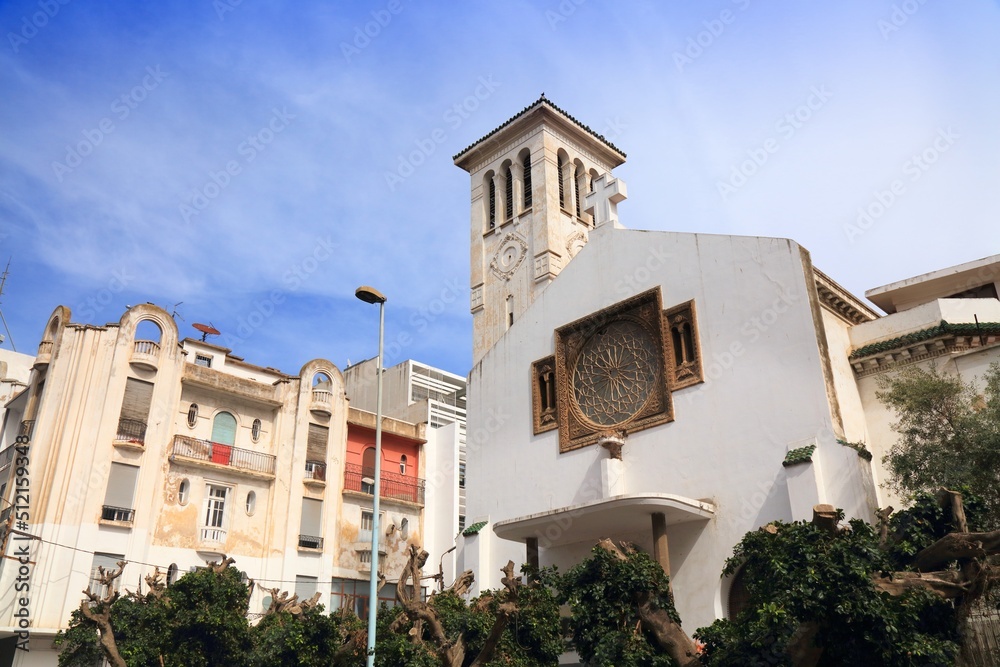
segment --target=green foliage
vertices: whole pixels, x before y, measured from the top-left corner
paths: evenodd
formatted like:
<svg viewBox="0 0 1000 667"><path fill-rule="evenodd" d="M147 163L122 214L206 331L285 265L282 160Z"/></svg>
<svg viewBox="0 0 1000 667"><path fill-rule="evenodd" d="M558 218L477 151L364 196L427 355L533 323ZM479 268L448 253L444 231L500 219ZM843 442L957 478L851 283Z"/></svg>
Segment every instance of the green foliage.
<svg viewBox="0 0 1000 667"><path fill-rule="evenodd" d="M297 665L301 667L328 667L332 664L354 665L364 663L363 645L359 650L342 656L338 663L331 662L349 635L364 628L364 623L352 612L326 615L321 605L307 610L299 617L286 612L269 614L263 617L257 625L252 628L253 648L247 667L272 667L276 665Z"/></svg>
<svg viewBox="0 0 1000 667"><path fill-rule="evenodd" d="M922 493L915 496L912 506L890 517L889 543L886 548L894 569L907 569L918 552L951 532L957 531L958 527L954 525L950 508L941 506L935 496L929 493ZM988 514L985 506L980 498L962 486L955 490L963 493L963 505L969 530L973 532L987 530Z"/></svg>
<svg viewBox="0 0 1000 667"><path fill-rule="evenodd" d="M896 413L898 420L893 426L900 438L883 459L892 476L889 484L898 492L905 495L944 487L952 489L966 487L981 498L993 520L989 524L990 528L1000 526L1000 365L994 363L985 375L982 396L973 385L935 368L925 369L913 366L883 380L878 397Z"/></svg>
<svg viewBox="0 0 1000 667"><path fill-rule="evenodd" d="M749 532L736 548L724 571L730 576L742 567L749 596L749 607L734 621L722 620L695 634L705 645L704 663L713 666L791 665L786 648L811 623L818 629L814 642L824 650L819 665L882 665L887 667L953 665L957 649L957 626L953 607L929 592L915 591L896 598L876 590L871 577L894 569L896 564L879 547L878 536L872 526L854 519L849 530L833 535L805 522L775 524L776 531ZM904 516L899 522L903 526L908 520Z"/></svg>
<svg viewBox="0 0 1000 667"><path fill-rule="evenodd" d="M674 661L657 648L640 624L635 597L647 593L658 607L667 611L674 620L679 622L670 592L668 579L661 566L646 554L638 552L628 554L624 562L604 548L594 547L590 557L561 576L550 570L546 575L546 580L560 590L559 602L569 605L572 612L571 627L574 647L584 662L595 667L665 667L675 665Z"/></svg>
<svg viewBox="0 0 1000 667"><path fill-rule="evenodd" d="M103 653L99 643L99 634L95 626L83 616L79 609L75 609L71 615L69 626L65 631L60 631L53 642L61 651L59 657L59 667L92 667L103 662Z"/></svg>

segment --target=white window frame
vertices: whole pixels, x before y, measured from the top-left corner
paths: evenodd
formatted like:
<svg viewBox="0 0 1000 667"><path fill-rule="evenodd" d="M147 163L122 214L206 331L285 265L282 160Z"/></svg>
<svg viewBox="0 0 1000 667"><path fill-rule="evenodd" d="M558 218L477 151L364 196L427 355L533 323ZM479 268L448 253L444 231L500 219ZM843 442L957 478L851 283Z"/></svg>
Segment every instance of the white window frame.
<svg viewBox="0 0 1000 667"><path fill-rule="evenodd" d="M233 496L233 487L215 482L206 481L205 494L202 506L201 539L207 542L224 542L227 535L231 512L231 500ZM217 494L221 491L222 495Z"/></svg>

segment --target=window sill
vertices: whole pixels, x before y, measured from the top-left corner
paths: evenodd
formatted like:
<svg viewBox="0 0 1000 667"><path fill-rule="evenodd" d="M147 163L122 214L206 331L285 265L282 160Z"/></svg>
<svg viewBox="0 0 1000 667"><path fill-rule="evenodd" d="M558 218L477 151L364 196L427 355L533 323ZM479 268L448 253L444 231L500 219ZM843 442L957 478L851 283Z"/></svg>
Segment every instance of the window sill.
<svg viewBox="0 0 1000 667"><path fill-rule="evenodd" d="M303 483L308 487L316 489L322 489L326 487L326 481L324 480L313 478L304 478Z"/></svg>
<svg viewBox="0 0 1000 667"><path fill-rule="evenodd" d="M117 521L104 519L99 519L98 524L104 526L112 527L129 529L130 531L133 526L133 521Z"/></svg>
<svg viewBox="0 0 1000 667"><path fill-rule="evenodd" d="M140 442L129 440L116 440L112 443L114 447L122 450L135 451L141 452L145 450L144 442Z"/></svg>

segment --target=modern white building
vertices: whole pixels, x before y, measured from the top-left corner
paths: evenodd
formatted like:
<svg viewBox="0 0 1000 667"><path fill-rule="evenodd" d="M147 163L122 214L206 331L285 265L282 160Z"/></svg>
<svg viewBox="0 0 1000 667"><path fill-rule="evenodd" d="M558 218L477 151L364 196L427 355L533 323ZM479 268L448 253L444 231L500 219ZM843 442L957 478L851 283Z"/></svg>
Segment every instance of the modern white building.
<svg viewBox="0 0 1000 667"><path fill-rule="evenodd" d="M5 559L0 562L0 647L20 665L56 665L52 641L93 584L96 567L128 561L118 585L130 588L157 567L170 580L227 554L257 582L250 612L260 614L268 605L266 588L294 591L306 599L317 591L328 608L349 604L365 614L371 565L372 496L375 414L348 405L342 372L325 358L309 361L294 375L250 364L226 349L202 340L180 338L172 317L154 305L132 306L118 322L100 326L73 323L67 307L53 311L33 363L0 357L15 378L2 380L17 390L7 401L0 453L0 485L4 506ZM441 550L427 535L425 479L431 471L424 448L426 426L388 417L383 420L382 528L380 565L389 582L380 595L390 598L410 543ZM26 460L17 458L16 435L29 437ZM26 631L31 652L13 649ZM26 565L10 558L26 552Z"/></svg>
<svg viewBox="0 0 1000 667"><path fill-rule="evenodd" d="M471 299L474 363L469 379L468 469L470 533L463 545L460 567L476 570L480 589L499 586L500 568L509 560L569 567L583 559L600 537L629 540L653 555L671 575L678 610L689 632L727 615L739 601L741 584L720 577L726 559L744 534L772 521L809 519L815 504L828 503L869 521L888 497L875 484L883 478L878 461L892 439L886 414L874 401L872 377L880 368L940 354L972 375L997 356L1000 308L996 299L997 257L869 292L873 301L893 315L885 317L813 266L808 250L788 239L632 230L619 224L617 207L628 193L612 171L626 160L623 152L543 97L455 156L455 163L471 175ZM981 338L970 329L975 316L981 322Z"/></svg>

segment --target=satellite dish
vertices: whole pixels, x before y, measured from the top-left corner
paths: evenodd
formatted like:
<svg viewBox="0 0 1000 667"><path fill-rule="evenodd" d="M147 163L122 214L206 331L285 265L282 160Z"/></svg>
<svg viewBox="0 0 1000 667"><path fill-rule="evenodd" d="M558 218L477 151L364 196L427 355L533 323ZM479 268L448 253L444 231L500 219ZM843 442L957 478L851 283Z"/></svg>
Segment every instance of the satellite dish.
<svg viewBox="0 0 1000 667"><path fill-rule="evenodd" d="M208 335L216 336L221 334L220 331L210 324L194 323L191 325L197 330L202 333L201 341L205 342Z"/></svg>

